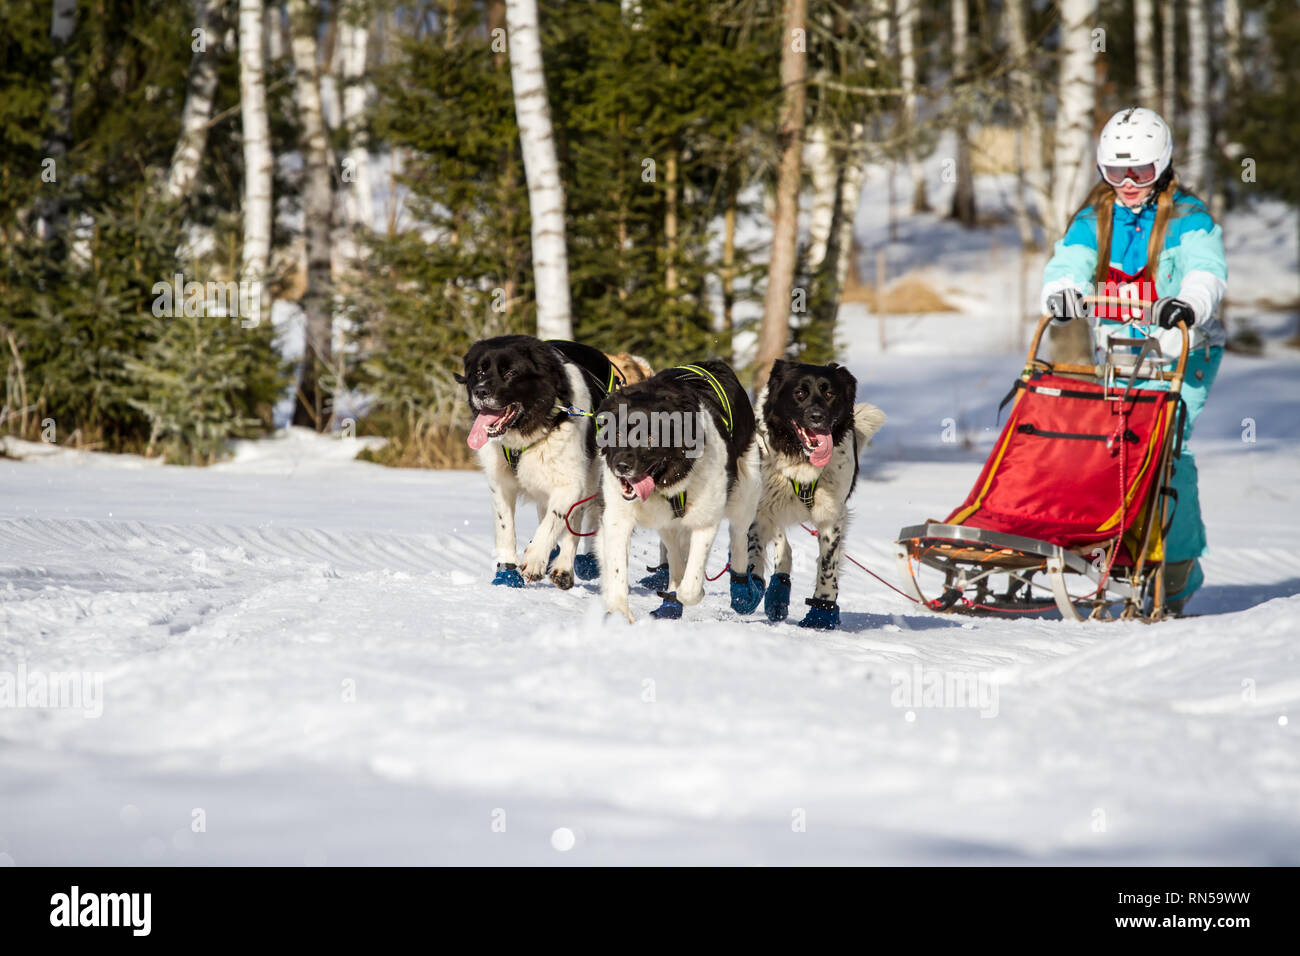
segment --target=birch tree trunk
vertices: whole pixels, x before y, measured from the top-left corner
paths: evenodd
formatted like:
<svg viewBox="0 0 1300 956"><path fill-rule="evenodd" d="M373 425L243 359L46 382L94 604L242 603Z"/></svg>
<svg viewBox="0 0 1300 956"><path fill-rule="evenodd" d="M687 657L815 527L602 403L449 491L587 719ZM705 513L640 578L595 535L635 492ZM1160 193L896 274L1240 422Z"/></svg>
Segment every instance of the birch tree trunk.
<svg viewBox="0 0 1300 956"><path fill-rule="evenodd" d="M807 253L807 271L812 274L819 268L826 254L837 202L837 188L839 181L835 156L830 144L828 131L824 125L818 124L812 128L803 156L809 169L813 189L809 225L809 245Z"/></svg>
<svg viewBox="0 0 1300 956"><path fill-rule="evenodd" d="M1054 152L1052 205L1047 230L1052 240L1062 235L1072 212L1082 201L1091 183L1094 165L1092 135L1093 113L1095 102L1095 67L1091 41L1091 25L1097 11L1097 0L1060 0L1061 22L1061 50Z"/></svg>
<svg viewBox="0 0 1300 956"><path fill-rule="evenodd" d="M892 0L871 0L870 7L870 13L873 18L873 24L879 58L883 61L888 57L892 12Z"/></svg>
<svg viewBox="0 0 1300 956"><path fill-rule="evenodd" d="M1139 105L1154 110L1159 109L1159 94L1156 69L1155 14L1154 0L1134 0L1134 30L1137 89L1136 94Z"/></svg>
<svg viewBox="0 0 1300 956"><path fill-rule="evenodd" d="M1172 131L1175 121L1177 72L1176 65L1176 0L1163 0L1161 7L1162 33L1162 117Z"/></svg>
<svg viewBox="0 0 1300 956"><path fill-rule="evenodd" d="M273 162L266 102L264 33L265 15L263 0L239 0L239 39L241 110L245 175L243 215L242 279L255 284L259 292L251 298L258 314L242 317L245 322L256 324L267 317L268 310L263 303L262 289L268 276L272 220L272 184Z"/></svg>
<svg viewBox="0 0 1300 956"><path fill-rule="evenodd" d="M838 196L838 219L836 223L834 275L837 307L844 290L849 271L853 266L854 239L856 218L860 204L869 156L866 141L866 129L864 124L855 123L851 131L851 140L847 151L846 162Z"/></svg>
<svg viewBox="0 0 1300 956"><path fill-rule="evenodd" d="M1024 144L1018 144L1017 168L1023 179L1023 185L1015 195L1018 226L1022 242L1027 249L1037 245L1027 199L1031 198L1040 223L1045 225L1050 217L1048 212L1051 202L1043 166L1044 147L1043 126L1040 109L1042 100L1031 64L1025 24L1024 0L1008 0L1006 8L1006 23L1009 52L1014 65L1011 76L1014 115L1018 121L1017 131Z"/></svg>
<svg viewBox="0 0 1300 956"><path fill-rule="evenodd" d="M265 59L267 63L274 63L284 58L284 41L282 19L281 0L270 0L269 4L265 2L264 27Z"/></svg>
<svg viewBox="0 0 1300 956"><path fill-rule="evenodd" d="M1242 13L1240 0L1223 0L1223 26L1225 41L1225 62L1230 94L1239 93L1244 85L1244 69L1241 58L1242 22Z"/></svg>
<svg viewBox="0 0 1300 956"><path fill-rule="evenodd" d="M798 208L805 113L807 64L807 0L784 0L780 78L783 91L783 105L780 132L780 157L773 224L773 235L764 310L755 360L755 391L765 384L773 362L784 354L790 335L791 296L797 253Z"/></svg>
<svg viewBox="0 0 1300 956"><path fill-rule="evenodd" d="M950 216L969 228L975 226L976 212L969 125L966 119L966 109L962 106L956 128L957 150L955 174L956 178L954 194ZM952 0L952 40L954 73L960 78L968 70L969 31L969 12L966 0Z"/></svg>
<svg viewBox="0 0 1300 956"><path fill-rule="evenodd" d="M223 29L222 9L225 0L194 0L195 28L201 32L192 42L193 54L187 84L187 95L181 118L181 130L164 185L164 195L171 200L178 200L189 192L197 178L207 140L218 76L218 49Z"/></svg>
<svg viewBox="0 0 1300 956"><path fill-rule="evenodd" d="M565 238L565 202L545 84L536 0L506 0L505 6L512 84L530 207L533 267L537 310L537 334L539 338L572 339L571 307Z"/></svg>
<svg viewBox="0 0 1300 956"><path fill-rule="evenodd" d="M310 0L290 0L291 53L294 65L295 87L300 125L300 147L304 164L303 205L307 263L306 284L302 304L306 319L306 337L302 373L293 423L323 431L329 426L332 410L321 379L332 372L332 306L331 255L332 197L328 139L322 113L319 77L316 12Z"/></svg>
<svg viewBox="0 0 1300 956"><path fill-rule="evenodd" d="M70 174L65 163L70 138L73 83L72 69L65 52L76 28L76 0L53 0L50 34L55 52L51 65L50 131L43 144L45 158L53 162L54 183L42 182L43 189L35 205L36 234L42 241L59 241L66 228L66 215L58 178Z"/></svg>
<svg viewBox="0 0 1300 956"><path fill-rule="evenodd" d="M1209 68L1210 44L1206 0L1189 0L1187 5L1188 21L1188 58L1189 64L1188 103L1188 131L1187 160L1181 174L1192 190L1208 191L1210 166L1210 97Z"/></svg>
<svg viewBox="0 0 1300 956"><path fill-rule="evenodd" d="M350 231L353 258L363 253L356 237L365 235L372 229L374 212L371 174L369 164L369 138L366 123L367 94L366 81L367 48L369 35L363 0L344 0L339 12L337 47L342 85L342 124L348 145L341 177L343 185L343 212Z"/></svg>
<svg viewBox="0 0 1300 956"><path fill-rule="evenodd" d="M723 314L723 341L722 354L729 363L734 362L734 347L735 260L738 188L737 176L733 168L728 168L726 175L726 206L724 214L724 232L720 278L721 282Z"/></svg>
<svg viewBox="0 0 1300 956"><path fill-rule="evenodd" d="M665 163L665 213L664 226L665 248L665 291L671 296L677 292L678 286L677 260L679 255L678 242L679 167L678 155L675 146L669 148ZM670 334L676 335L675 327Z"/></svg>
<svg viewBox="0 0 1300 956"><path fill-rule="evenodd" d="M899 0L900 5L897 12L897 31L901 78L904 91L903 100L903 125L909 135L916 129L918 106L915 43L916 24L919 17L919 0ZM909 146L907 151L909 168L913 184L913 212L924 212L929 210L924 174L915 146Z"/></svg>

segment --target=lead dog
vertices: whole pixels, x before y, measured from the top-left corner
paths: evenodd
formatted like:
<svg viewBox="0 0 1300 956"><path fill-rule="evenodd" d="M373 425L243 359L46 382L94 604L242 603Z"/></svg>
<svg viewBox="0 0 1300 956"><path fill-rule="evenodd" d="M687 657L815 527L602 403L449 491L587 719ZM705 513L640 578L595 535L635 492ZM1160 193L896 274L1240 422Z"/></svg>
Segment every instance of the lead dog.
<svg viewBox="0 0 1300 956"><path fill-rule="evenodd" d="M599 453L604 462L601 480L603 512L598 540L602 592L607 610L633 619L628 603L628 564L631 535L637 525L658 530L668 554L669 580L661 607L651 614L661 618L680 618L683 605L694 605L702 599L706 560L723 518L729 520L732 556L747 556L747 534L755 514L759 490L759 463L753 407L731 368L718 359L661 371L645 382L625 387L602 402L597 419ZM733 608L753 610L762 594L762 583L747 573L733 574Z"/></svg>
<svg viewBox="0 0 1300 956"><path fill-rule="evenodd" d="M859 450L886 420L883 412L868 403L855 403L857 382L848 370L838 365L814 366L778 360L757 402L759 443L762 448L762 489L756 519L748 539L750 570L761 577L765 573L767 544L777 542L776 568L763 601L767 618L777 622L787 617L790 595L791 550L784 531L788 526L809 521L816 526L819 545L818 576L813 598L807 600L810 609L800 625L829 630L839 626L838 577L843 554L842 541L848 516L847 503L857 480Z"/></svg>
<svg viewBox="0 0 1300 956"><path fill-rule="evenodd" d="M464 357L464 373L455 379L466 386L473 422L467 444L476 451L489 483L494 513L496 572L493 584L518 587L546 576L549 562L551 582L563 589L572 588L574 561L578 538L568 532L566 521L571 506L596 492L598 477L592 420L593 410L621 382L609 359L599 350L573 342L544 341L525 335L507 335L475 342ZM539 528L524 552L522 566L516 566L515 508L520 496L537 504ZM573 510L573 526L579 528L585 506ZM553 562L549 560L558 543L559 549Z"/></svg>

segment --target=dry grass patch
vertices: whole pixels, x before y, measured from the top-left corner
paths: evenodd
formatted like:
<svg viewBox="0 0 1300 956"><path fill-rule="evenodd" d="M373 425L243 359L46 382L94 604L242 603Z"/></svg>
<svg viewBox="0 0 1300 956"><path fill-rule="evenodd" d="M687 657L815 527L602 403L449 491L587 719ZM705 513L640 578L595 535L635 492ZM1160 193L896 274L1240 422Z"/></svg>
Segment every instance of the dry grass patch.
<svg viewBox="0 0 1300 956"><path fill-rule="evenodd" d="M875 314L921 314L951 312L956 311L935 289L925 278L916 273L907 273L891 282L886 283L881 297L874 286L855 281L851 273L841 301L864 304L869 311Z"/></svg>

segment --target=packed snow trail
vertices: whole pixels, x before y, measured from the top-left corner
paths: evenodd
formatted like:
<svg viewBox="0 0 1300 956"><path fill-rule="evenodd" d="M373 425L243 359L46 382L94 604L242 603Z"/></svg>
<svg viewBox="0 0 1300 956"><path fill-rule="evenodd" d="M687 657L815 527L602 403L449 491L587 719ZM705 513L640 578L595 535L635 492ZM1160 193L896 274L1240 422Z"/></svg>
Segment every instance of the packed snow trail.
<svg viewBox="0 0 1300 956"><path fill-rule="evenodd" d="M58 453L0 465L0 671L101 673L103 715L95 720L74 709L0 708L0 863L720 863L1300 863L1300 759L1294 716L1300 696L1300 515L1294 494L1298 444L1265 408L1256 444L1231 439L1260 374L1296 377L1297 363L1226 366L1221 409L1197 447L1213 551L1192 618L1154 626L932 616L848 565L841 576L842 631L824 634L732 614L721 582L679 622L649 621L655 595L633 589L635 625L605 620L594 581L564 593L545 583L520 591L491 587L490 507L480 474L389 470L349 460L356 447L298 432L242 447L235 462L203 470L152 466L135 459ZM933 398L906 405L908 363L875 361L865 394L900 423L865 454L847 552L892 580L889 544L900 525L944 513L968 488L983 456L981 430L968 451L942 447L935 413L954 414ZM810 593L816 542L795 528L794 603ZM637 536L633 564L651 562L653 538ZM712 575L726 563L724 535L707 564ZM522 509L521 537L531 532L531 509Z"/></svg>

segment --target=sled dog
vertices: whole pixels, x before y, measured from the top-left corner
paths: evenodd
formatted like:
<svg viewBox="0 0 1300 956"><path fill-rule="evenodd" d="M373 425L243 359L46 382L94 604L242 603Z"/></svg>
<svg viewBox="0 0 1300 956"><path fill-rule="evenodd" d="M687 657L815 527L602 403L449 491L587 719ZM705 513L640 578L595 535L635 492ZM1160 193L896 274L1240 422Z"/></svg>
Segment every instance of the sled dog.
<svg viewBox="0 0 1300 956"><path fill-rule="evenodd" d="M762 487L755 521L748 538L748 565L761 578L766 569L767 545L777 543L775 569L764 599L765 614L774 622L787 618L790 595L791 550L784 529L802 522L816 526L819 545L817 582L802 626L829 629L839 626L838 581L847 516L847 503L857 481L859 452L885 421L885 415L873 405L856 402L857 381L848 370L834 363L819 367L780 360L775 363L767 384L757 398L757 428L762 455Z"/></svg>
<svg viewBox="0 0 1300 956"><path fill-rule="evenodd" d="M696 604L702 599L706 560L723 518L729 520L733 559L745 562L748 530L753 520L759 492L759 464L753 407L732 370L718 359L663 370L646 381L620 389L602 402L597 418L601 481L602 516L597 548L601 570L601 589L607 611L632 617L628 602L629 541L637 525L658 531L667 551L669 574L662 605L652 616L680 618L683 606ZM733 608L738 590L756 606L762 592L760 584L755 597L747 569L733 576Z"/></svg>
<svg viewBox="0 0 1300 956"><path fill-rule="evenodd" d="M598 484L593 411L621 382L617 371L604 354L593 347L565 341L544 341L525 335L506 335L476 342L464 356L464 374L455 377L465 388L473 422L467 444L476 451L488 481L494 512L496 575L493 583L519 588L548 574L554 584L563 590L572 587L575 555L579 538L569 533L565 518L573 504L595 493ZM520 496L537 504L539 527L518 565L514 509ZM569 522L577 529L588 506L575 508ZM549 560L558 544L558 555Z"/></svg>

